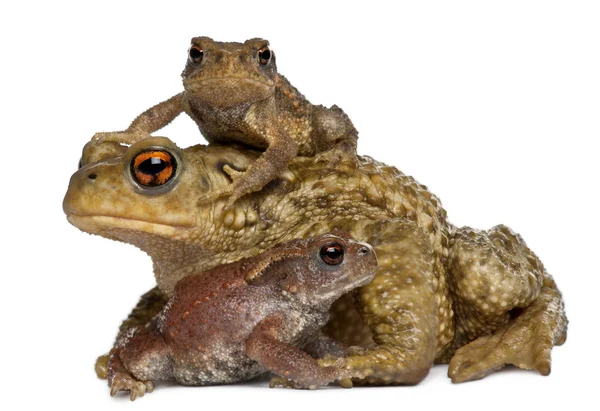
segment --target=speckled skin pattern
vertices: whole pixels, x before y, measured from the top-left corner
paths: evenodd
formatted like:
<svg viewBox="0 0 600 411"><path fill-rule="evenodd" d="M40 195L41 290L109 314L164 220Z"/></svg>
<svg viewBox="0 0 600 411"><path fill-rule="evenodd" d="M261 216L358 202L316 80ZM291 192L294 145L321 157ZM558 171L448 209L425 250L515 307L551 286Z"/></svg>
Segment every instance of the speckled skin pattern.
<svg viewBox="0 0 600 411"><path fill-rule="evenodd" d="M336 367L320 367L315 359L301 348L307 348L317 357L332 353L330 350L314 350L314 348L335 347L335 343L320 332L329 317L328 311L334 301L357 287L367 285L374 277L378 262L374 252L369 245L351 240L347 236L328 234L311 239L293 241L278 245L256 256L219 266L208 271L183 278L176 286L173 295L157 318L147 327L132 328L120 338L109 359L108 378L113 396L118 390L131 391L131 400L141 395L157 381L174 380L185 385L202 385L232 383L250 379L268 370L280 376L283 384L301 388L315 388L340 378L344 372ZM341 251L339 259L327 258L326 250ZM341 352L339 346L333 353Z"/></svg>
<svg viewBox="0 0 600 411"><path fill-rule="evenodd" d="M223 169L226 164L241 171L249 167L261 153L232 146L194 146L182 151L166 138L145 139L128 148L109 143L89 143L84 150L84 166L73 175L63 205L69 221L84 231L136 245L151 256L159 289L148 294L154 302L161 292L170 297L177 282L188 275L257 254L282 241L316 236L338 229L373 246L380 262L374 281L359 289L355 299L343 296L331 309L332 318L324 330L343 345L352 346L345 357L321 359L320 365L345 368L357 383L382 384L415 384L424 378L434 362L449 363L449 376L456 382L478 379L508 364L549 373L551 347L565 342L567 323L560 292L537 258L519 236L503 225L484 231L451 226L439 200L411 177L368 157L358 157L358 163L342 161L332 166L328 151L317 157L295 157L281 175L262 190L239 199L231 208L225 208L226 198L207 202L204 198L232 183ZM165 149L178 158L179 171L165 191L142 190L132 183L129 164L136 155L150 147ZM159 311L140 309L128 319L128 325L148 323Z"/></svg>
<svg viewBox="0 0 600 411"><path fill-rule="evenodd" d="M355 153L358 134L347 115L337 106L327 108L320 105L313 105L277 71L274 52L268 48L268 40L250 39L243 43L231 42L216 42L207 37L197 37L192 39L186 66L182 74L185 91L151 108L137 117L125 132L97 133L95 139L131 144L144 138L168 124L183 111L195 121L208 142L238 142L254 148L266 150L242 175L235 169L229 167L225 170L234 181L221 192L215 192L215 196L229 195L229 205L248 192L258 191L284 170L288 162L296 155L312 156L337 146L340 157L348 153ZM332 161L340 161L334 157Z"/></svg>

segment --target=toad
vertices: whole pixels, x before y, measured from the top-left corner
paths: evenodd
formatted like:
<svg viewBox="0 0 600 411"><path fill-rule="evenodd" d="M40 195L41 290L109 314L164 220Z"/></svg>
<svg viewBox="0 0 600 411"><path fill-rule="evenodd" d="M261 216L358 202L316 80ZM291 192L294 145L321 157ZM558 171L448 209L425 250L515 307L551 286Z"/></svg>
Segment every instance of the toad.
<svg viewBox="0 0 600 411"><path fill-rule="evenodd" d="M213 145L179 149L169 138L148 138L126 147L113 143L89 142L84 151L83 167L72 176L63 204L69 222L86 232L136 245L151 256L158 287L145 295L121 328L121 335L132 327L151 323L173 293L178 281L192 274L259 254L280 242L298 238L312 238L338 229L374 247L379 263L373 282L358 289L355 299L345 294L331 308L331 318L323 331L348 349L347 355L321 358L320 366L336 367L358 384L415 384L424 378L434 363L449 363L449 375L454 383L481 378L509 364L546 374L550 373L552 348L566 340L567 322L561 293L543 265L518 234L502 224L487 230L452 226L438 198L411 177L371 158L359 156L357 163L343 160L332 167L328 151L317 157L295 157L281 174L262 190L243 197L228 209L225 198L204 202L205 194L223 190L233 183L222 169L225 164L242 171L250 167L262 153L241 147ZM99 376L103 375L106 356L97 361Z"/></svg>
<svg viewBox="0 0 600 411"><path fill-rule="evenodd" d="M314 357L343 352L338 345L319 331L329 318L328 310L336 299L357 287L364 286L373 279L378 262L371 246L340 235L325 234L312 239L291 241L274 247L258 255L227 264L184 278L176 285L173 295L163 310L149 326L134 328L121 337L110 357L108 375L112 396L121 390L129 392L132 400L152 389L155 381L175 380L183 385L203 385L231 383L250 379L268 370L280 376L270 384L290 385L296 388L315 388L340 378L344 371L334 367L320 367Z"/></svg>
<svg viewBox="0 0 600 411"><path fill-rule="evenodd" d="M268 40L254 38L243 43L231 42L217 42L207 37L197 37L192 39L185 68L182 74L184 91L149 109L137 117L125 131L95 134L95 139L131 144L164 127L183 111L193 119L208 142L235 142L263 150L263 154L243 173L228 166L224 169L234 183L213 194L218 197L229 193L229 206L246 193L259 190L281 173L293 156L313 156L334 147L338 148L338 156L355 155L357 132L346 114L336 105L329 108L319 105L313 105L277 71L274 52L270 49Z"/></svg>

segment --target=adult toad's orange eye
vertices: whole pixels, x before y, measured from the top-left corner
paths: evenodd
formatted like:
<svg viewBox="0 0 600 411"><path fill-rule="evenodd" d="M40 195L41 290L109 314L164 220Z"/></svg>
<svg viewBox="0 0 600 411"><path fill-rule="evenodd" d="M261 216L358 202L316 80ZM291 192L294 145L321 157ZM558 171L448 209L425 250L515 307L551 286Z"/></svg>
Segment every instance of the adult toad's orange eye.
<svg viewBox="0 0 600 411"><path fill-rule="evenodd" d="M145 187L158 187L167 183L175 174L177 167L177 163L173 155L166 151L158 150L146 150L136 155L131 163L131 173L136 182Z"/></svg>
<svg viewBox="0 0 600 411"><path fill-rule="evenodd" d="M343 246L337 243L332 243L334 244L329 244L322 247L319 252L319 257L324 263L328 265L333 266L341 264L344 258L344 250Z"/></svg>
<svg viewBox="0 0 600 411"><path fill-rule="evenodd" d="M271 58L271 52L269 48L265 47L258 51L258 56L260 64L265 65L266 65L270 62Z"/></svg>
<svg viewBox="0 0 600 411"><path fill-rule="evenodd" d="M189 50L188 54L190 62L196 65L200 64L203 58L203 53L204 55L203 49L195 45L192 45Z"/></svg>

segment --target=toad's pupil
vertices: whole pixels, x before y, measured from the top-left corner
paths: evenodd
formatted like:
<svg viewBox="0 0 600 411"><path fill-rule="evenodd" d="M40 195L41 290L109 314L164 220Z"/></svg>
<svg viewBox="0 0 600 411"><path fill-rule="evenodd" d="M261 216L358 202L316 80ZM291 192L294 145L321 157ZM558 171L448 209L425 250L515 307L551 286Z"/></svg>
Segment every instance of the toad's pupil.
<svg viewBox="0 0 600 411"><path fill-rule="evenodd" d="M144 174L149 175L155 176L162 172L168 165L168 163L160 158L156 157L152 157L139 164L138 171Z"/></svg>
<svg viewBox="0 0 600 411"><path fill-rule="evenodd" d="M189 53L191 58L195 61L201 59L203 55L203 51L195 48L192 48Z"/></svg>
<svg viewBox="0 0 600 411"><path fill-rule="evenodd" d="M271 56L270 50L268 49L267 49L260 52L260 58L262 63L265 64L270 60Z"/></svg>
<svg viewBox="0 0 600 411"><path fill-rule="evenodd" d="M331 265L335 265L340 264L343 258L343 248L338 245L329 245L331 246L326 246L321 249L321 259L327 264Z"/></svg>

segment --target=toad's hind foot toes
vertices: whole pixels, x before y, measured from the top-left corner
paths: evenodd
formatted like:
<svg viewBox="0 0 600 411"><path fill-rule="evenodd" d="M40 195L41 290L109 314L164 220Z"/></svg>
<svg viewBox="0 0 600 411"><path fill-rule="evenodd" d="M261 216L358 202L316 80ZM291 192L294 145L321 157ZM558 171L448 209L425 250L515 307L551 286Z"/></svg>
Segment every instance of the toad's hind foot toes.
<svg viewBox="0 0 600 411"><path fill-rule="evenodd" d="M456 383L480 379L502 368L506 365L514 365L522 369L536 370L542 375L550 375L551 367L551 351L553 343L550 333L545 333L539 328L532 326L527 329L513 329L507 328L499 330L495 334L481 337L457 350L449 365L448 376Z"/></svg>
<svg viewBox="0 0 600 411"><path fill-rule="evenodd" d="M125 374L117 374L113 379L110 388L110 395L114 396L120 391L130 391L130 400L133 401L139 397L143 397L146 392L151 393L154 389L154 385L152 381L140 381L136 380L129 375Z"/></svg>
<svg viewBox="0 0 600 411"><path fill-rule="evenodd" d="M353 388L353 384L352 379L348 378L342 378L337 381L338 385L343 388Z"/></svg>

